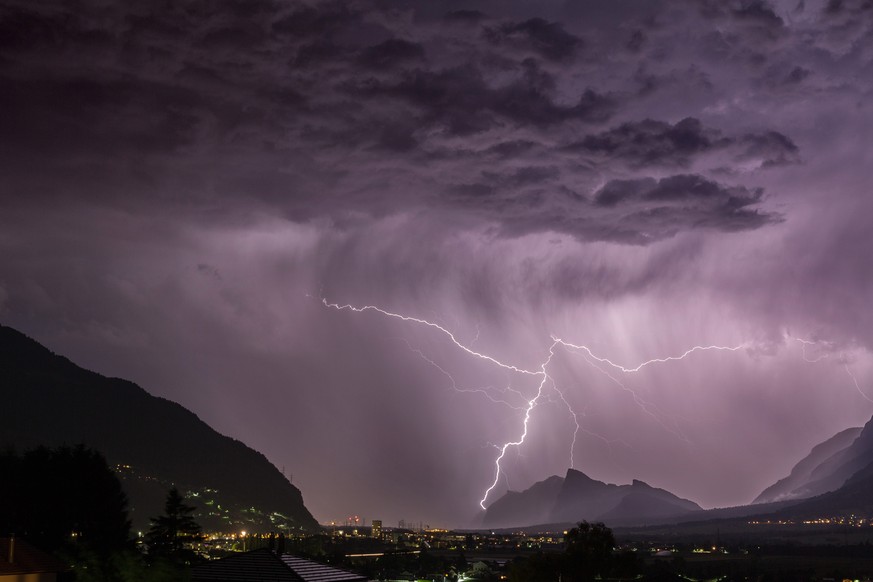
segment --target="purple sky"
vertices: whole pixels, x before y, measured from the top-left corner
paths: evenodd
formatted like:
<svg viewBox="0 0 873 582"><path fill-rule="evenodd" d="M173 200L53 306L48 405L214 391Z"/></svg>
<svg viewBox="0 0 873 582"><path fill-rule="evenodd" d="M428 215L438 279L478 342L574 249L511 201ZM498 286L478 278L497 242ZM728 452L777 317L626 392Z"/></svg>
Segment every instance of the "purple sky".
<svg viewBox="0 0 873 582"><path fill-rule="evenodd" d="M873 415L873 227L873 110L873 6L864 0L704 1L607 0L522 2L274 1L127 3L92 0L2 2L0 7L0 318L87 368L132 380L191 409L213 427L261 451L301 488L308 507L322 522L348 515L464 526L494 477L495 446L521 436L524 402L535 395L539 378L509 372L464 352L433 328L382 316L324 308L319 299L378 307L440 324L470 348L535 372L548 357L552 334L629 367L699 345L746 346L738 352L701 352L630 375L612 371L621 388L580 351L555 350L543 396L532 412L525 445L509 450L495 495L567 471L576 413L580 427L572 464L594 478L623 484L637 478L708 506L747 503L818 442Z"/></svg>

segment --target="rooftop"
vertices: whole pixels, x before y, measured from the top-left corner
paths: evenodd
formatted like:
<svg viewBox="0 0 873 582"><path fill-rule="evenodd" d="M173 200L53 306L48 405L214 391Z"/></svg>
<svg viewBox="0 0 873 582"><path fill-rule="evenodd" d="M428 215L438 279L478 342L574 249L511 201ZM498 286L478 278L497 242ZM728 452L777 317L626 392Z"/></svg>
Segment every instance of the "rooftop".
<svg viewBox="0 0 873 582"><path fill-rule="evenodd" d="M20 538L14 538L14 549L11 562L9 561L10 555L10 546L13 542L13 538L5 537L0 539L0 575L28 574L33 573L55 573L68 571L68 565L51 555L37 548Z"/></svg>
<svg viewBox="0 0 873 582"><path fill-rule="evenodd" d="M287 554L278 555L270 550L265 548L231 556L218 560L197 565L192 569L191 578L192 582L252 582L256 581L285 582L366 582L368 578L352 572Z"/></svg>

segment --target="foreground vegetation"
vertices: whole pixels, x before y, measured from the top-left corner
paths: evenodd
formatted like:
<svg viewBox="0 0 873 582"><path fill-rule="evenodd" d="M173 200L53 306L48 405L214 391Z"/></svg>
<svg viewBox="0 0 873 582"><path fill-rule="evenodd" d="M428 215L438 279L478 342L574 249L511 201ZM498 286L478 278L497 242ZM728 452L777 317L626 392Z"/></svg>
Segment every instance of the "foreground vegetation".
<svg viewBox="0 0 873 582"><path fill-rule="evenodd" d="M617 542L614 533L602 523L580 522L548 551L516 550L505 559L470 549L431 550L422 542L419 547L399 547L371 538L346 538L320 534L289 538L282 543L288 552L358 571L374 580L418 579L439 581L582 582L593 580L725 580L783 581L792 580L869 580L873 572L873 548L868 538L859 538L861 529L838 536L813 537L814 543L802 544L785 537L738 542L734 538L726 546L703 535L698 541L690 537L668 543L640 536L638 532ZM11 451L0 454L0 533L12 533L61 559L70 567L65 577L76 582L165 582L187 580L190 566L201 559L192 549L201 538L200 528L193 518L194 509L176 489L169 490L162 515L152 517L150 529L140 541L131 537L127 500L119 480L100 453L83 447L38 448L21 454ZM370 552L377 554L365 559L349 557ZM654 552L657 543L670 549Z"/></svg>

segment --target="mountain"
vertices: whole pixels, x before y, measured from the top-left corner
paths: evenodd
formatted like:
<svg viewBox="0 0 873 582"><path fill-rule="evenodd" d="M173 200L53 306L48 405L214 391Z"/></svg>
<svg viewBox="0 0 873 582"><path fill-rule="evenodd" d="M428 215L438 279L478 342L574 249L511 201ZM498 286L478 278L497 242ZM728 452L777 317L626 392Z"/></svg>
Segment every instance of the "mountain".
<svg viewBox="0 0 873 582"><path fill-rule="evenodd" d="M873 417L859 432L856 438L846 447L839 450L817 465L810 473L810 478L802 487L794 490L804 492L817 491L818 493L777 513L778 516L791 519L824 518L839 516L865 516L873 515Z"/></svg>
<svg viewBox="0 0 873 582"><path fill-rule="evenodd" d="M830 518L837 516L868 516L873 515L873 461L851 476L842 486L835 490L804 501L781 512L777 515L793 519Z"/></svg>
<svg viewBox="0 0 873 582"><path fill-rule="evenodd" d="M266 531L284 528L314 530L319 525L304 505L301 493L262 454L231 438L219 434L190 411L171 401L151 395L137 385L125 380L106 377L79 367L10 327L0 326L0 433L0 446L11 446L20 450L42 445L51 446L82 443L103 453L111 465L115 465L129 498L134 529L148 528L148 517L162 513L164 496L172 484L190 493L188 502L199 507L198 521L206 527L234 531L248 526L249 531Z"/></svg>
<svg viewBox="0 0 873 582"><path fill-rule="evenodd" d="M817 446L795 466L790 475L768 488L756 499L759 503L739 507L716 509L690 513L678 520L662 521L654 519L645 528L625 527L618 532L625 538L685 540L694 540L715 530L721 532L722 539L770 541L791 539L791 543L801 543L804 538L820 544L820 538L839 530L842 540L873 515L873 417L864 427L845 430ZM860 543L868 539L862 527L855 538ZM774 502L759 502L769 496L782 499ZM811 491L826 490L809 497Z"/></svg>
<svg viewBox="0 0 873 582"><path fill-rule="evenodd" d="M548 523L571 523L583 520L594 521L603 521L610 525L638 524L653 520L678 519L702 510L696 503L680 498L665 490L652 487L641 481L635 480L629 485L608 484L591 478L579 471L569 469L565 477L553 476L536 484L522 492L509 491L487 508L483 521L485 527L509 527Z"/></svg>
<svg viewBox="0 0 873 582"><path fill-rule="evenodd" d="M810 498L840 488L850 477L873 461L873 419L862 428L853 428L847 429L813 448L811 452L794 467L789 475L764 490L752 503L762 503L783 500Z"/></svg>
<svg viewBox="0 0 873 582"><path fill-rule="evenodd" d="M665 490L652 487L642 481L634 480L628 493L624 495L618 505L598 518L598 520L617 525L630 523L651 522L655 520L676 519L685 517L702 509L699 505L688 500L680 498Z"/></svg>
<svg viewBox="0 0 873 582"><path fill-rule="evenodd" d="M537 483L523 492L507 491L504 495L492 503L485 512L484 525L510 524L517 525L547 523L551 518L551 510L564 484L564 479L558 476L552 476L545 480Z"/></svg>
<svg viewBox="0 0 873 582"><path fill-rule="evenodd" d="M854 427L842 431L829 439L815 446L810 453L795 465L788 476L771 485L755 498L753 504L765 503L787 499L800 498L800 493L811 480L812 473L817 467L837 453L849 447L861 432L862 427Z"/></svg>

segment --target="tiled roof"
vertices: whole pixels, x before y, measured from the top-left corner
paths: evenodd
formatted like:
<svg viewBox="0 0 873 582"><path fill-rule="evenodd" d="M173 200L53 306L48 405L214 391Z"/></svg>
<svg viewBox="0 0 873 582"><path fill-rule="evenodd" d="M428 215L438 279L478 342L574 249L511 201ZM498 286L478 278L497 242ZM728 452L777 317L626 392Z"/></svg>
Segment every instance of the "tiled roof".
<svg viewBox="0 0 873 582"><path fill-rule="evenodd" d="M358 574L288 554L284 554L279 557L290 568L305 582L366 582L367 578Z"/></svg>
<svg viewBox="0 0 873 582"><path fill-rule="evenodd" d="M69 570L68 566L60 560L19 538L14 538L14 554L12 563L8 562L11 538L0 538L0 575L24 574L33 573L57 573Z"/></svg>
<svg viewBox="0 0 873 582"><path fill-rule="evenodd" d="M226 558L197 565L192 569L191 578L193 582L366 582L366 577L327 565L286 554L280 556L267 549L260 549L244 553L233 555Z"/></svg>
<svg viewBox="0 0 873 582"><path fill-rule="evenodd" d="M197 582L262 582L302 582L301 578L296 575L271 551L267 549L261 549L248 552L237 554L218 560L202 563L193 567L191 573L191 580Z"/></svg>

